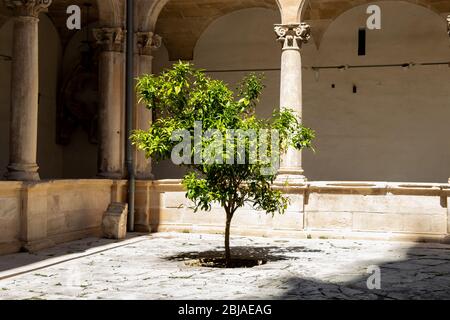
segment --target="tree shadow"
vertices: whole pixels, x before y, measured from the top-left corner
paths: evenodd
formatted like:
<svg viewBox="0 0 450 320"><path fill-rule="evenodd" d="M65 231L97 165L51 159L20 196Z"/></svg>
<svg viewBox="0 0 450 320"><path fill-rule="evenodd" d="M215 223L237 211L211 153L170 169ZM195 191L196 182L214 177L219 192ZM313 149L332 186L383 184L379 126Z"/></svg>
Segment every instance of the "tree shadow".
<svg viewBox="0 0 450 320"><path fill-rule="evenodd" d="M309 249L304 246L278 247L276 246L254 247L242 246L233 246L231 250L232 255L232 259L247 259L262 260L270 262L289 260L296 259L293 254L297 254L301 252L321 252L321 250ZM225 254L223 247L217 247L216 249L200 252L198 251L184 252L163 258L166 260L171 261L179 261L179 262L197 259L216 259L223 258Z"/></svg>

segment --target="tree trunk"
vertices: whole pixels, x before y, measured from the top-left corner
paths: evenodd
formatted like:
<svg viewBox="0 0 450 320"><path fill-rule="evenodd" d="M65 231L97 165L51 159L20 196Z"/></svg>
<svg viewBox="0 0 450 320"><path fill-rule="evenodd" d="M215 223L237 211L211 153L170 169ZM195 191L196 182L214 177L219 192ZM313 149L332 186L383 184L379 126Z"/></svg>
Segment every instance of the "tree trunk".
<svg viewBox="0 0 450 320"><path fill-rule="evenodd" d="M233 215L228 212L227 213L226 225L225 232L225 256L226 266L229 267L231 266L231 259L230 240L230 231L232 216Z"/></svg>

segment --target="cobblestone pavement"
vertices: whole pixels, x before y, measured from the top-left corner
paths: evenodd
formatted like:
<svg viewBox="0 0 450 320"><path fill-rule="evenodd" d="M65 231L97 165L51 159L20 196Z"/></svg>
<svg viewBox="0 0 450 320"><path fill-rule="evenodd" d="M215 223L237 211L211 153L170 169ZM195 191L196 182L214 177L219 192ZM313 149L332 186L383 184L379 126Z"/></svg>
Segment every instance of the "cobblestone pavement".
<svg viewBox="0 0 450 320"><path fill-rule="evenodd" d="M252 255L270 260L267 264L247 269L213 269L187 266L184 261L200 252L203 257L222 252L223 236L165 233L134 238L118 243L97 239L86 239L59 246L34 255L23 253L0 257L0 283L0 299L450 299L450 245L342 240L304 240L232 237L233 253L237 255ZM381 290L368 290L369 266L378 266L381 271ZM23 274L11 276L16 271Z"/></svg>

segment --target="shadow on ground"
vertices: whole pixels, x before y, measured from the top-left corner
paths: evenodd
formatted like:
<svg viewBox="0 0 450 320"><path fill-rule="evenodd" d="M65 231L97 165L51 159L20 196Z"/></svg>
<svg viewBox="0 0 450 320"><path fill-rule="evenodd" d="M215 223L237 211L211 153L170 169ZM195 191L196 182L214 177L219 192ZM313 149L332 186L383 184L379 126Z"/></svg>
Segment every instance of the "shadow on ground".
<svg viewBox="0 0 450 320"><path fill-rule="evenodd" d="M277 299L302 299L306 300L319 299L346 299L355 300L359 299L386 300L450 300L450 248L435 246L428 248L419 243L407 250L406 259L399 261L389 261L376 265L372 265L368 261L365 271L362 263L359 275L336 275L322 281L315 279L309 279L298 277L288 277L283 283L286 289ZM368 283L374 284L373 277L374 273L373 269L368 270L368 266L379 268L381 279L381 289L369 289Z"/></svg>
<svg viewBox="0 0 450 320"><path fill-rule="evenodd" d="M359 261L355 251L355 261L357 265L337 274L332 274L320 279L312 277L291 276L286 278L272 278L267 283L267 287L271 287L276 282L282 293L271 297L274 299L315 300L345 299L350 300L368 299L373 300L383 299L392 300L429 299L450 300L450 247L437 244L428 244L418 243L407 249L406 258L402 260L396 260L376 261ZM250 258L267 260L269 267L271 262L288 261L286 270L292 270L291 274L299 274L299 264L308 263L301 254L306 253L321 252L321 250L311 250L304 246L282 247L269 246L265 247L232 247L233 258ZM197 252L186 252L163 258L170 261L187 261L195 259L223 257L224 253L223 248L217 246L216 250ZM375 273L369 267L379 267L381 278L381 289L368 289L368 279ZM330 270L335 270L333 259L330 255ZM248 299L259 299L258 295L248 297ZM326 271L326 265L320 271ZM314 258L307 259L313 263Z"/></svg>
<svg viewBox="0 0 450 320"><path fill-rule="evenodd" d="M233 246L231 250L233 259L246 259L263 260L270 262L289 260L295 259L294 255L303 252L323 252L320 250L309 249L304 246L281 247L273 246L259 247L237 246ZM185 252L171 256L165 257L163 258L169 261L185 261L197 259L214 259L223 258L225 254L224 250L219 247L215 250L211 250L200 252L197 251Z"/></svg>
<svg viewBox="0 0 450 320"><path fill-rule="evenodd" d="M8 255L0 256L0 273L14 269L27 266L36 263L73 254L80 254L87 253L87 250L91 250L99 247L100 250L103 246L117 243L119 246L121 241L99 238L86 238L75 241L61 244L51 248L32 253L28 252L17 253ZM127 239L135 238L143 235L142 234L130 234Z"/></svg>

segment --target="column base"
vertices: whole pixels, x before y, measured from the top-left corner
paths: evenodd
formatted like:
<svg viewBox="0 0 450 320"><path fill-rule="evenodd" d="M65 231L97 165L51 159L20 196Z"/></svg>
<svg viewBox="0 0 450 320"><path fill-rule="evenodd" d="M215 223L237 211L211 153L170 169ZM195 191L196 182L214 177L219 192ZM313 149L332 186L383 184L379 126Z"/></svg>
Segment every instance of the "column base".
<svg viewBox="0 0 450 320"><path fill-rule="evenodd" d="M281 168L278 173L278 175L276 181L277 184L304 184L307 182L307 178L304 175L304 170L300 168Z"/></svg>
<svg viewBox="0 0 450 320"><path fill-rule="evenodd" d="M8 165L8 168L7 166L8 171L5 175L6 179L12 181L39 181L40 177L38 171L39 167L35 164L13 164L15 163Z"/></svg>
<svg viewBox="0 0 450 320"><path fill-rule="evenodd" d="M136 179L139 180L146 181L151 180L155 180L155 178L154 174L143 174L137 173L136 175Z"/></svg>

